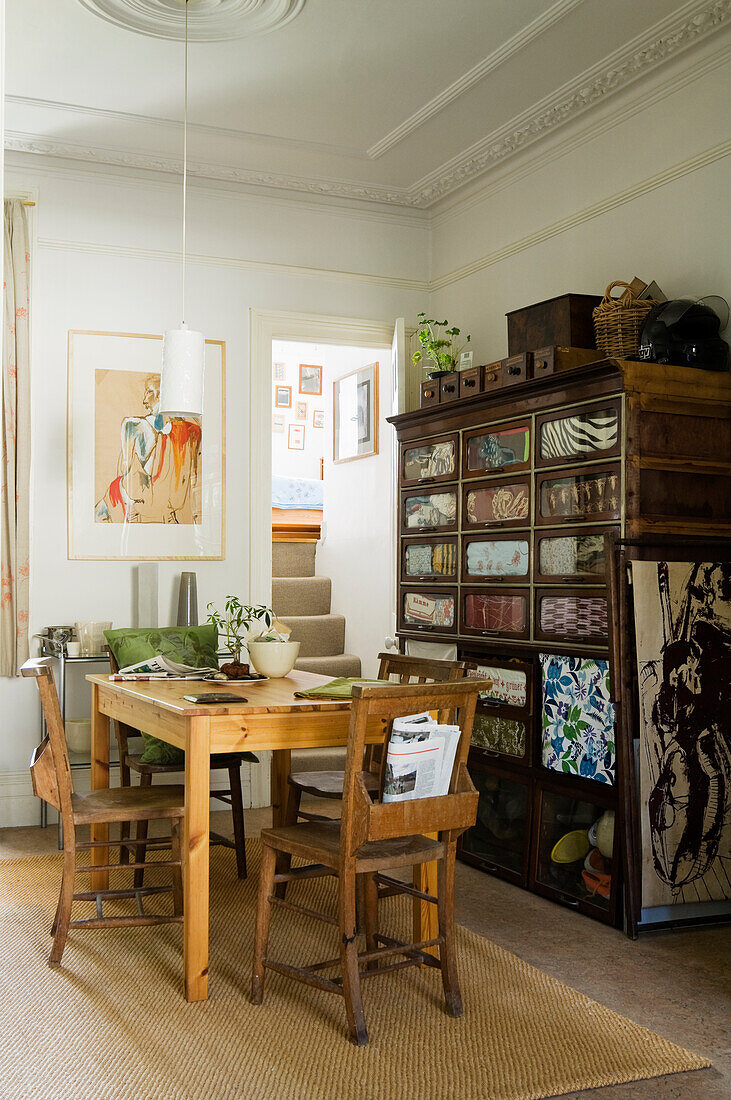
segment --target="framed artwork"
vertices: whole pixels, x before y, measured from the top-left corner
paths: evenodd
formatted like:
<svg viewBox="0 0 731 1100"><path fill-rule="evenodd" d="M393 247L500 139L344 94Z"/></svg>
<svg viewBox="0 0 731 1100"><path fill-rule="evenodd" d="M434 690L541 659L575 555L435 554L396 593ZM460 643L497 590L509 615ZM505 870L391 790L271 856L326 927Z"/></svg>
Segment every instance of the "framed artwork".
<svg viewBox="0 0 731 1100"><path fill-rule="evenodd" d="M333 383L333 461L338 463L372 456L378 454L378 363L373 363L351 372Z"/></svg>
<svg viewBox="0 0 731 1100"><path fill-rule="evenodd" d="M616 774L615 708L610 698L608 661L599 659L540 653L542 702L542 765L548 769L614 785Z"/></svg>
<svg viewBox="0 0 731 1100"><path fill-rule="evenodd" d="M273 376L275 381L284 381L286 377L286 364L283 362L274 362L273 367Z"/></svg>
<svg viewBox="0 0 731 1100"><path fill-rule="evenodd" d="M630 561L634 609L639 700L639 808L641 843L641 907L647 909L687 903L731 900L731 770L729 744L729 715L731 708L731 562L694 562Z"/></svg>
<svg viewBox="0 0 731 1100"><path fill-rule="evenodd" d="M324 428L324 424L325 416L324 410L313 410L313 427L320 429Z"/></svg>
<svg viewBox="0 0 731 1100"><path fill-rule="evenodd" d="M284 433L285 419L284 415L280 414L274 414L272 420L272 431L275 433Z"/></svg>
<svg viewBox="0 0 731 1100"><path fill-rule="evenodd" d="M305 430L305 426L298 424L290 424L288 431L288 449L297 450L304 450Z"/></svg>
<svg viewBox="0 0 731 1100"><path fill-rule="evenodd" d="M205 343L204 417L168 418L160 415L159 404L162 335L153 335L71 330L68 335L68 558L76 560L223 560L225 553L225 343L208 339Z"/></svg>
<svg viewBox="0 0 731 1100"><path fill-rule="evenodd" d="M297 401L295 404L295 415L296 419L301 420L307 420L307 403L304 401Z"/></svg>
<svg viewBox="0 0 731 1100"><path fill-rule="evenodd" d="M321 395L322 391L322 367L317 365L299 364L299 391L301 394L314 395Z"/></svg>
<svg viewBox="0 0 731 1100"><path fill-rule="evenodd" d="M275 388L275 407L280 408L290 408L292 403L292 390L291 386L280 386L278 384Z"/></svg>

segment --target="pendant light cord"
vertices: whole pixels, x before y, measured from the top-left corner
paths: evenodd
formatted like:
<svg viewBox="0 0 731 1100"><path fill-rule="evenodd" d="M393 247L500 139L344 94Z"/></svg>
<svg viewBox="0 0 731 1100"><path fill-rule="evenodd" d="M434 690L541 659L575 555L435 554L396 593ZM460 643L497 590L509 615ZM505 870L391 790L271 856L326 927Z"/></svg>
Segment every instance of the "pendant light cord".
<svg viewBox="0 0 731 1100"><path fill-rule="evenodd" d="M188 114L188 0L185 0L185 44L184 67L184 116L183 139L183 161L182 248L182 325L185 326L186 299L186 227L187 205L187 136Z"/></svg>

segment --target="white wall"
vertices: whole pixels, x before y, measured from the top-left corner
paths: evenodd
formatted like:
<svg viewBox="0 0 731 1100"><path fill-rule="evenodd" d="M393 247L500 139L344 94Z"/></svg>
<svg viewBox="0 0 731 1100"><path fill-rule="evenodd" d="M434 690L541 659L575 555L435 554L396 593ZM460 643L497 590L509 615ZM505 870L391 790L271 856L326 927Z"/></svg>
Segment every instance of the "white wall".
<svg viewBox="0 0 731 1100"><path fill-rule="evenodd" d="M32 470L31 633L48 624L110 618L118 627L132 620L133 562L70 562L66 556L66 332L72 328L158 333L179 323L179 186L172 180L90 169L16 155L8 158L6 190L37 188L32 309ZM232 591L247 596L249 511L248 419L249 415L248 307L387 320L399 315L413 316L426 300L427 234L422 218L352 210L342 206L239 195L221 189L193 187L189 199L188 323L227 344L227 521L225 562L160 563L160 624L171 622L180 569L197 570L200 608ZM0 679L0 824L32 823L38 819L26 773L29 754L37 740L38 710L32 682Z"/></svg>
<svg viewBox="0 0 731 1100"><path fill-rule="evenodd" d="M507 355L505 312L570 291L602 294L614 278L656 280L670 298L717 293L731 301L731 254L728 247L730 166L728 132L729 55L712 42L706 48L692 51L648 82L609 99L604 107L561 131L560 142L544 143L511 164L459 204L445 202L434 215L432 241L434 293L431 310L471 333L476 362L488 362Z"/></svg>

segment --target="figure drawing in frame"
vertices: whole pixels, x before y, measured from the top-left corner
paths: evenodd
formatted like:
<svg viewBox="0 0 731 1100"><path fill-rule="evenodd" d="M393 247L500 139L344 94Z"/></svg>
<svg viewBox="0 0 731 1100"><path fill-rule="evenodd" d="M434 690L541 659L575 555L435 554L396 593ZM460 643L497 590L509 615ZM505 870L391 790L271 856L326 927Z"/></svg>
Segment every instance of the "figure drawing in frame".
<svg viewBox="0 0 731 1100"><path fill-rule="evenodd" d="M163 417L159 411L160 375L97 369L95 373L95 426L94 474L96 494L95 523L198 524L201 512L201 426L196 417Z"/></svg>
<svg viewBox="0 0 731 1100"><path fill-rule="evenodd" d="M731 563L631 562L634 599L640 705L640 775L642 843L642 906L647 907L731 899Z"/></svg>
<svg viewBox="0 0 731 1100"><path fill-rule="evenodd" d="M370 395L371 383L370 379L366 379L358 383L357 392L357 407L358 445L370 442Z"/></svg>
<svg viewBox="0 0 731 1100"><path fill-rule="evenodd" d="M308 395L319 396L322 392L322 367L317 365L299 364L299 393Z"/></svg>
<svg viewBox="0 0 731 1100"><path fill-rule="evenodd" d="M350 372L333 381L333 459L335 463L370 457L378 453L378 363L374 362Z"/></svg>

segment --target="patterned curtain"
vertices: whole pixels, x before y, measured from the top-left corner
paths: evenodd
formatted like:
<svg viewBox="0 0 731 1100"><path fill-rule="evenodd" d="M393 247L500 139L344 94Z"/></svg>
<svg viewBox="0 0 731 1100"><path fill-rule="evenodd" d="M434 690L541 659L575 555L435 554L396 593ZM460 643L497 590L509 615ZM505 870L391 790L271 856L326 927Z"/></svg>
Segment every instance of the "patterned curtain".
<svg viewBox="0 0 731 1100"><path fill-rule="evenodd" d="M30 253L26 207L21 200L6 200L4 204L4 232L3 291L4 307L0 385L2 396L0 486L0 677L17 676L19 666L28 658L29 519L30 427L29 329Z"/></svg>

